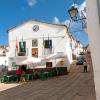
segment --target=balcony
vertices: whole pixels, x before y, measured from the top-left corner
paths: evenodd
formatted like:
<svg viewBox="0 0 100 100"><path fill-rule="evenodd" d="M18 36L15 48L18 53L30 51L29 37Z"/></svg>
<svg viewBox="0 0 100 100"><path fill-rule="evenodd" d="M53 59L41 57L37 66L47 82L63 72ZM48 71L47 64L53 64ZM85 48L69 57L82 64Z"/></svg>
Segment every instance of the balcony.
<svg viewBox="0 0 100 100"><path fill-rule="evenodd" d="M18 56L26 56L26 52L18 52Z"/></svg>

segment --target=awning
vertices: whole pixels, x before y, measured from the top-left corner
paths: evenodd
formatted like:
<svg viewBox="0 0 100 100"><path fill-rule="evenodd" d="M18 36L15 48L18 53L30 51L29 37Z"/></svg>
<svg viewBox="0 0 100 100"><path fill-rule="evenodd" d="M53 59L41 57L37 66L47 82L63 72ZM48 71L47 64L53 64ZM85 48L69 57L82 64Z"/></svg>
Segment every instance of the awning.
<svg viewBox="0 0 100 100"><path fill-rule="evenodd" d="M28 58L21 63L24 64L29 64L33 63L33 64L41 62L41 58L30 57Z"/></svg>
<svg viewBox="0 0 100 100"><path fill-rule="evenodd" d="M22 65L22 62L27 59L27 56L16 56L18 57L14 57L14 61L16 64L17 65Z"/></svg>
<svg viewBox="0 0 100 100"><path fill-rule="evenodd" d="M68 55L66 54L65 54L62 52L57 52L59 53L55 53L50 55L44 58L46 59L43 60L48 60L55 59L64 58Z"/></svg>
<svg viewBox="0 0 100 100"><path fill-rule="evenodd" d="M18 62L17 64L19 65L32 64L36 64L41 63L42 58L29 57L23 60Z"/></svg>

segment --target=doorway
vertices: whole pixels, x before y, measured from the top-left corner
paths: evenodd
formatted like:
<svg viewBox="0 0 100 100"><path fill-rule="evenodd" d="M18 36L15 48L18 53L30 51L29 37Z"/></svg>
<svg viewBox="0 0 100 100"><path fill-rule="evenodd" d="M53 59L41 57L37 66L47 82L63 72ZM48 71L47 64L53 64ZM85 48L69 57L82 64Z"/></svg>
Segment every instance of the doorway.
<svg viewBox="0 0 100 100"><path fill-rule="evenodd" d="M32 57L38 57L38 48L32 48Z"/></svg>
<svg viewBox="0 0 100 100"><path fill-rule="evenodd" d="M52 62L46 62L46 69L48 67L52 67Z"/></svg>
<svg viewBox="0 0 100 100"><path fill-rule="evenodd" d="M21 71L24 72L26 72L27 68L27 65L22 65L21 67Z"/></svg>

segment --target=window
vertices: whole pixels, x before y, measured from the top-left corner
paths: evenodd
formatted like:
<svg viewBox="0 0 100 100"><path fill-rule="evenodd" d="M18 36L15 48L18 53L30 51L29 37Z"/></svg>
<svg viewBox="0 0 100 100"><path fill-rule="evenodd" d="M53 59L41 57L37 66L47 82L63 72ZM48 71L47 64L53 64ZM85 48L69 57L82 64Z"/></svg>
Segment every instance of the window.
<svg viewBox="0 0 100 100"><path fill-rule="evenodd" d="M32 57L38 57L38 48L32 48Z"/></svg>
<svg viewBox="0 0 100 100"><path fill-rule="evenodd" d="M32 47L37 47L38 45L38 41L39 40L35 39L33 40L32 41Z"/></svg>
<svg viewBox="0 0 100 100"><path fill-rule="evenodd" d="M26 42L19 42L19 52L26 52Z"/></svg>
<svg viewBox="0 0 100 100"><path fill-rule="evenodd" d="M52 48L52 40L44 40L44 48Z"/></svg>
<svg viewBox="0 0 100 100"><path fill-rule="evenodd" d="M26 42L19 42L19 49L18 56L25 56L26 54Z"/></svg>
<svg viewBox="0 0 100 100"><path fill-rule="evenodd" d="M43 53L44 51L44 55L47 55L52 54L52 48L48 48L50 49L46 48L46 49L44 49Z"/></svg>

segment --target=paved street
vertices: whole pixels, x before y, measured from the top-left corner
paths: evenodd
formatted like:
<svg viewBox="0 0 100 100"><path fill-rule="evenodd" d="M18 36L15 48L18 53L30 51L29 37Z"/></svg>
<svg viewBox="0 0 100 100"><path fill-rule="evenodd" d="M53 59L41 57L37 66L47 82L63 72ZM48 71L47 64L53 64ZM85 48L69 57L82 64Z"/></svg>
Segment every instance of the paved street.
<svg viewBox="0 0 100 100"><path fill-rule="evenodd" d="M42 81L43 80L38 80L30 82L24 84L11 89L5 90L7 91L0 92L0 100L96 100L94 86L93 75L92 71L92 67L91 60L89 55L86 56L88 57L87 59L90 65L88 70L90 71L87 73L83 73L83 67L81 66L76 66L72 65L71 69L69 74L64 76L56 77Z"/></svg>

